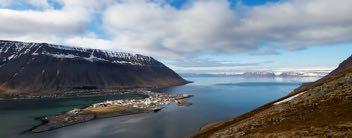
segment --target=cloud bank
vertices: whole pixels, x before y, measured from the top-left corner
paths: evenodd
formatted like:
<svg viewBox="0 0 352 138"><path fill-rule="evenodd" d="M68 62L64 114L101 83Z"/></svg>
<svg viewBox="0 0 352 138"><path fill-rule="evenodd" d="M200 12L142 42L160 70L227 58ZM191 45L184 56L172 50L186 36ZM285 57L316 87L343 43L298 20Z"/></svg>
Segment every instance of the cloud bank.
<svg viewBox="0 0 352 138"><path fill-rule="evenodd" d="M32 0L28 1L16 0L0 0L0 39L44 42L114 50L119 50L165 58L193 57L204 53L211 54L226 54L249 53L261 55L278 54L277 50L297 50L312 46L346 43L352 42L352 15L351 0L341 0L337 1L327 0L288 0L256 6L246 6L239 3L232 5L226 0L219 0L189 1L179 9L162 0L59 0ZM16 2L23 2L36 7L23 10L17 10L8 6ZM99 35L91 26L92 22L104 33L104 37Z"/></svg>

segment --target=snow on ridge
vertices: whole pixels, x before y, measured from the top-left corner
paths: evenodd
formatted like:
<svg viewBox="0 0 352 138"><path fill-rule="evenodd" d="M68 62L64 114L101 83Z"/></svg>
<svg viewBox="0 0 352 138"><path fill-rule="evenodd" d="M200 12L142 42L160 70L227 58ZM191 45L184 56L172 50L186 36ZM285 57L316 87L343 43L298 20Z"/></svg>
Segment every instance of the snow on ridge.
<svg viewBox="0 0 352 138"><path fill-rule="evenodd" d="M89 55L91 56L87 58L85 57L82 58L91 62L98 61L109 61L101 58L99 58L94 56L94 49L93 52Z"/></svg>
<svg viewBox="0 0 352 138"><path fill-rule="evenodd" d="M91 62L98 61L109 61L101 58L93 57L95 56L85 57L78 56L71 54L56 54L48 53L44 53L42 54L57 58L65 58L69 59L76 58L81 58Z"/></svg>
<svg viewBox="0 0 352 138"><path fill-rule="evenodd" d="M30 48L34 46L39 45L39 43L28 42L24 42L12 41L0 40L0 46L7 47L7 49L10 49L10 47L14 47L14 48L17 52L23 50L25 48Z"/></svg>
<svg viewBox="0 0 352 138"><path fill-rule="evenodd" d="M131 61L133 60L135 62L145 62L145 61L149 62L153 59L151 57L147 56L140 55L136 54L121 52L110 51L106 50L94 49L76 48L73 48L65 46L61 46L58 48L64 48L64 50L76 51L85 52L92 51L91 56L92 56L94 52L98 53L102 53L108 58L113 58L111 59L118 58L121 60ZM94 56L87 59L94 59L92 58L105 60L107 59L99 58Z"/></svg>
<svg viewBox="0 0 352 138"><path fill-rule="evenodd" d="M62 45L58 45L48 44L48 46L54 48L64 50L72 51L87 52L92 51L92 53L95 52L100 53L104 53L105 56L109 58L119 58L128 60L145 61L150 61L153 59L149 56L146 56L142 55L129 53L123 52L110 51L106 50L94 49L87 48L75 47L66 46Z"/></svg>
<svg viewBox="0 0 352 138"><path fill-rule="evenodd" d="M0 53L4 49L2 48L7 47L7 51L10 47L15 47L16 52L17 51L20 51L25 48L31 48L35 46L42 46L43 44L47 44L48 47L51 47L57 49L72 51L86 52L91 51L95 51L105 53L106 56L113 58L134 58L142 60L142 59L145 60L151 59L151 57L142 55L129 53L123 52L118 52L105 50L95 49L85 48L79 47L75 47L60 45L44 43L23 42L16 41L14 41L0 40L0 46L4 46L5 47L1 47ZM144 58L141 58L142 57Z"/></svg>
<svg viewBox="0 0 352 138"><path fill-rule="evenodd" d="M143 64L137 62L133 62L121 61L115 60L117 61L113 61L113 63L123 64L127 64L136 65L142 66Z"/></svg>
<svg viewBox="0 0 352 138"><path fill-rule="evenodd" d="M9 60L16 58L16 55L12 55L7 58Z"/></svg>
<svg viewBox="0 0 352 138"><path fill-rule="evenodd" d="M87 52L88 50L92 50L90 49L89 49L78 47L73 47L61 45L48 44L48 46L54 48L64 50L72 51Z"/></svg>
<svg viewBox="0 0 352 138"><path fill-rule="evenodd" d="M288 72L284 71L254 71L250 72L245 72L241 74L259 75L272 75L276 77L294 76L309 77L321 77L327 75L329 71L324 71L326 72L320 71L286 71Z"/></svg>
<svg viewBox="0 0 352 138"><path fill-rule="evenodd" d="M58 54L44 53L44 55L53 56L51 57L60 58L77 58L80 56L76 56L71 54Z"/></svg>
<svg viewBox="0 0 352 138"><path fill-rule="evenodd" d="M32 56L45 55L51 56L57 58L81 58L92 62L97 61L105 61L113 63L125 64L138 65L143 65L152 64L154 59L152 57L122 52L117 52L104 50L84 48L78 47L71 47L62 45L58 45L43 43L22 42L14 41L0 40L0 53L7 53L10 48L11 50L12 54L6 58L10 60L25 54L31 54ZM53 48L55 52L46 48L42 48L44 45L48 47ZM88 52L90 53L90 57L81 56ZM68 52L60 51L56 50L64 50ZM94 52L98 54L96 57L94 54Z"/></svg>
<svg viewBox="0 0 352 138"><path fill-rule="evenodd" d="M84 57L78 56L71 54L58 54L44 53L44 55L53 56L51 57L60 58L66 58L70 59L75 58L81 58L88 61L93 62L98 61L102 61L109 62L108 60L96 57L92 55L89 57ZM115 60L110 63L121 64L127 64L134 65L143 66L144 64L137 62L127 61L123 61Z"/></svg>

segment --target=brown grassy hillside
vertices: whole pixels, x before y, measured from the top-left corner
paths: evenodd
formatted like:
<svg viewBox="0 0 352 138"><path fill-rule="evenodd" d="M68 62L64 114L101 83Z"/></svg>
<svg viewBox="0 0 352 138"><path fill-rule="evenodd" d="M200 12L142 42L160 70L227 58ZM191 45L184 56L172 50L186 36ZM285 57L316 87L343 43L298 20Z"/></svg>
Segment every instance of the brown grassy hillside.
<svg viewBox="0 0 352 138"><path fill-rule="evenodd" d="M301 87L288 96L267 104L250 112L230 120L220 122L203 127L199 133L192 137L307 137L352 137L352 69L352 59L351 57L346 60L336 69L328 75L317 81L308 85Z"/></svg>

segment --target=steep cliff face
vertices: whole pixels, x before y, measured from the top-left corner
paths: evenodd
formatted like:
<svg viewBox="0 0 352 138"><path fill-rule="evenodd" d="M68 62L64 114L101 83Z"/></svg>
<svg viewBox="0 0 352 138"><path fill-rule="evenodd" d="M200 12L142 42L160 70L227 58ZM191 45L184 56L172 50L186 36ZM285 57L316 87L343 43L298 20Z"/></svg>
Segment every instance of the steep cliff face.
<svg viewBox="0 0 352 138"><path fill-rule="evenodd" d="M100 89L113 88L158 87L166 87L176 85L184 84L187 82L173 71L166 66L151 57L141 55L118 52L105 51L96 49L89 49L69 47L44 43L30 43L10 41L0 41L0 92L7 93L39 93L57 90L83 88L95 88Z"/></svg>
<svg viewBox="0 0 352 138"><path fill-rule="evenodd" d="M207 125L197 134L193 137L313 137L352 137L352 106L352 56L342 63L341 62L340 66L325 77L313 83L308 84L297 89L294 93L265 105L252 111L230 120Z"/></svg>

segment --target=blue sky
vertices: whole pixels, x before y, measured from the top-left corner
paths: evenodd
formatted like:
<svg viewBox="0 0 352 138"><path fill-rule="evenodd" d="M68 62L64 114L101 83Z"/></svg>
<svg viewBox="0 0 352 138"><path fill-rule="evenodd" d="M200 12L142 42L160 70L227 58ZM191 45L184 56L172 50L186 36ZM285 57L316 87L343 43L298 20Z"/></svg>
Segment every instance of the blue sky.
<svg viewBox="0 0 352 138"><path fill-rule="evenodd" d="M286 0L282 1L276 0L170 0L74 0L0 0L0 39L39 42L46 42L74 46L138 53L154 57L179 72L202 72L197 70L223 72L249 70L306 69L331 69L335 67L343 60L352 54L352 17L347 13L352 13L351 0L342 0L338 2L327 0Z"/></svg>

